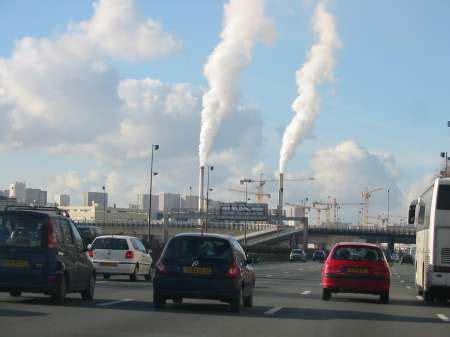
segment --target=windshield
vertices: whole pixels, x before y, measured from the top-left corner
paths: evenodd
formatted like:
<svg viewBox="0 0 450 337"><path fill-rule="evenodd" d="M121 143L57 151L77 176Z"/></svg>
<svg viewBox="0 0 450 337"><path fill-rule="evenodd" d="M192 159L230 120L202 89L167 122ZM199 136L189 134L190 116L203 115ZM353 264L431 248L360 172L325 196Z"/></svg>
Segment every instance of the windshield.
<svg viewBox="0 0 450 337"><path fill-rule="evenodd" d="M438 196L437 200L437 204L436 208L439 210L450 210L450 185L440 185L439 188Z"/></svg>
<svg viewBox="0 0 450 337"><path fill-rule="evenodd" d="M338 247L333 254L333 258L337 260L365 261L382 261L383 257L382 253L379 249L375 248L367 247L359 247L346 246L342 247Z"/></svg>
<svg viewBox="0 0 450 337"><path fill-rule="evenodd" d="M125 239L115 238L97 238L92 245L92 249L99 249L118 250L127 250L129 249L127 241Z"/></svg>
<svg viewBox="0 0 450 337"><path fill-rule="evenodd" d="M178 237L171 240L165 253L165 258L206 258L230 260L232 257L232 250L228 241L218 238L187 237Z"/></svg>
<svg viewBox="0 0 450 337"><path fill-rule="evenodd" d="M47 225L47 217L34 214L18 213L4 214L0 219L0 246L6 246L28 248L39 248L43 246Z"/></svg>

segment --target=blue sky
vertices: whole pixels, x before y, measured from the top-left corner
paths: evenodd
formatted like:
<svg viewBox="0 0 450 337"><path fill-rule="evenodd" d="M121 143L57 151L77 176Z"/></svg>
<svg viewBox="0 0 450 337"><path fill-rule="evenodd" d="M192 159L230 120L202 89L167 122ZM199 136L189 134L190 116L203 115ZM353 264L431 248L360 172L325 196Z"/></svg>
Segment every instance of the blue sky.
<svg viewBox="0 0 450 337"><path fill-rule="evenodd" d="M448 37L450 30L450 2L444 0L426 1L330 1L329 11L336 16L338 32L343 46L338 52L334 84L321 86L321 111L311 138L302 142L287 169L296 172L307 170L315 153L321 149L333 147L350 139L373 153L387 153L393 156L399 173L398 186L404 190L428 173L433 173L439 166L439 151L449 150L450 136L446 121L450 119L450 41ZM296 95L295 72L305 60L305 56L314 39L311 28L311 18L316 2L299 0L267 0L267 15L275 19L277 39L271 46L257 45L251 65L243 72L240 84L241 103L258 107L262 116L264 141L255 151L269 172L276 170L282 134L292 115L290 106ZM130 62L111 58L107 61L123 79L141 79L150 77L169 84L186 83L205 89L207 85L202 69L207 57L219 41L224 1L172 1L135 1L142 15L162 23L163 30L176 36L182 42L182 50L159 59ZM15 42L27 36L35 38L53 38L65 32L69 23L89 20L93 13L92 1L44 1L34 2L20 0L11 2L0 2L0 59L11 58ZM14 180L26 181L28 185L46 187L54 176L69 171L79 171L82 175L94 169L107 174L110 167L89 157L76 155L62 156L49 155L46 148L26 146L21 148L0 153L2 168L0 187L5 187Z"/></svg>

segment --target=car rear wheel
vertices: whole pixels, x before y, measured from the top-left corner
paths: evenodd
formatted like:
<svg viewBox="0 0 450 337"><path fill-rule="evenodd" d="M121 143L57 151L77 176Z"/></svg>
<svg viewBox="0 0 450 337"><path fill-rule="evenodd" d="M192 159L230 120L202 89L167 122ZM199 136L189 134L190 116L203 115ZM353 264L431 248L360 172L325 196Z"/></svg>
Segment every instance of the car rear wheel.
<svg viewBox="0 0 450 337"><path fill-rule="evenodd" d="M154 292L153 295L153 304L156 309L165 309L166 299L156 292Z"/></svg>
<svg viewBox="0 0 450 337"><path fill-rule="evenodd" d="M9 294L11 295L9 296L16 297L20 297L22 293L22 291L14 289L15 290L10 290Z"/></svg>
<svg viewBox="0 0 450 337"><path fill-rule="evenodd" d="M85 291L81 292L81 296L83 300L88 301L92 300L94 296L95 286L95 276L93 275L91 275L89 280L89 284L87 289Z"/></svg>
<svg viewBox="0 0 450 337"><path fill-rule="evenodd" d="M381 293L379 299L380 303L387 304L389 303L389 292L386 292L382 294Z"/></svg>
<svg viewBox="0 0 450 337"><path fill-rule="evenodd" d="M243 306L246 307L252 307L253 305L253 292L251 292L251 294L243 299Z"/></svg>
<svg viewBox="0 0 450 337"><path fill-rule="evenodd" d="M134 282L135 280L136 282L138 271L139 266L136 263L136 265L133 272L129 277L130 281Z"/></svg>
<svg viewBox="0 0 450 337"><path fill-rule="evenodd" d="M423 290L423 300L426 302L432 302L434 298L433 299L433 295L431 291L432 290Z"/></svg>
<svg viewBox="0 0 450 337"><path fill-rule="evenodd" d="M51 296L52 301L54 304L58 304L61 305L64 303L66 295L66 281L64 277L58 282L58 284L54 292Z"/></svg>
<svg viewBox="0 0 450 337"><path fill-rule="evenodd" d="M329 289L324 288L322 294L322 299L326 301L330 300L331 296L331 290Z"/></svg>
<svg viewBox="0 0 450 337"><path fill-rule="evenodd" d="M238 313L241 311L242 307L242 291L239 291L239 293L237 297L232 299L230 302L230 307L232 312L234 313Z"/></svg>

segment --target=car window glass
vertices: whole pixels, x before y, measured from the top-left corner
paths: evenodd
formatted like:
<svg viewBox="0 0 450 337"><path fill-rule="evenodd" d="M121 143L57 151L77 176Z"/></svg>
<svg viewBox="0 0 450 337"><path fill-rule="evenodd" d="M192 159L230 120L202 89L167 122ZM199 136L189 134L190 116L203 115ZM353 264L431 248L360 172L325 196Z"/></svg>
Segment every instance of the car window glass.
<svg viewBox="0 0 450 337"><path fill-rule="evenodd" d="M187 237L176 237L171 240L166 250L165 255L166 258L189 258L187 259L198 258L221 259L231 261L232 257L232 250L228 241L223 239L206 237L207 238L195 237Z"/></svg>
<svg viewBox="0 0 450 337"><path fill-rule="evenodd" d="M92 249L100 249L119 250L128 250L129 248L126 239L112 238L100 238L95 240L92 246Z"/></svg>
<svg viewBox="0 0 450 337"><path fill-rule="evenodd" d="M146 253L146 249L145 247L140 240L136 240L139 248L141 252L142 252Z"/></svg>
<svg viewBox="0 0 450 337"><path fill-rule="evenodd" d="M63 219L59 219L58 222L62 235L62 243L69 244L73 244L73 240L70 224L67 220Z"/></svg>
<svg viewBox="0 0 450 337"><path fill-rule="evenodd" d="M79 250L83 250L84 246L84 244L82 238L79 233L75 225L71 222L69 222L71 227L72 232L74 239L75 244L78 248Z"/></svg>
<svg viewBox="0 0 450 337"><path fill-rule="evenodd" d="M131 239L132 247L133 245L134 250L138 251L142 251L141 250L139 246L138 241L135 239Z"/></svg>
<svg viewBox="0 0 450 337"><path fill-rule="evenodd" d="M363 261L380 261L383 259L383 255L381 251L376 248L366 247L362 247L342 246L344 247L339 247L335 250L333 254L333 258L337 260L342 260Z"/></svg>

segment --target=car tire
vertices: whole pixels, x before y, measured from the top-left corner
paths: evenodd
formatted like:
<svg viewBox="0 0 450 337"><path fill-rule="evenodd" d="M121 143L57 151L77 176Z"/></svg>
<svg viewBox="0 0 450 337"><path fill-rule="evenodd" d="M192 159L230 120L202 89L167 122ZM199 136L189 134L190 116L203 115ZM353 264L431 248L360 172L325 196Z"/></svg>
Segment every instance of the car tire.
<svg viewBox="0 0 450 337"><path fill-rule="evenodd" d="M15 289L14 290L10 290L9 293L11 297L20 297L22 293L22 291Z"/></svg>
<svg viewBox="0 0 450 337"><path fill-rule="evenodd" d="M164 309L166 304L166 299L160 295L156 292L154 290L153 297L153 302L154 308L159 309Z"/></svg>
<svg viewBox="0 0 450 337"><path fill-rule="evenodd" d="M331 294L332 294L330 289L324 288L323 287L322 298L323 300L327 301L331 299Z"/></svg>
<svg viewBox="0 0 450 337"><path fill-rule="evenodd" d="M89 284L87 289L86 290L81 292L81 296L84 301L89 301L93 300L95 289L95 284L96 280L95 279L95 275L91 275L89 280Z"/></svg>
<svg viewBox="0 0 450 337"><path fill-rule="evenodd" d="M64 304L67 289L66 288L66 281L65 277L62 277L60 281L58 283L56 287L56 288L51 296L51 299L54 304L60 305Z"/></svg>
<svg viewBox="0 0 450 337"><path fill-rule="evenodd" d="M251 292L251 294L243 299L243 307L252 307L253 305L253 292Z"/></svg>
<svg viewBox="0 0 450 337"><path fill-rule="evenodd" d="M237 296L230 301L230 306L231 312L235 313L239 313L242 309L242 290L240 290Z"/></svg>
<svg viewBox="0 0 450 337"><path fill-rule="evenodd" d="M137 279L138 270L139 266L140 265L136 264L133 272L129 277L130 281L135 282Z"/></svg>
<svg viewBox="0 0 450 337"><path fill-rule="evenodd" d="M424 288L423 293L423 295L422 296L424 301L427 302L433 302L434 298L432 293L431 290L425 290Z"/></svg>
<svg viewBox="0 0 450 337"><path fill-rule="evenodd" d="M107 280L110 279L110 274L103 274L103 279Z"/></svg>
<svg viewBox="0 0 450 337"><path fill-rule="evenodd" d="M380 303L384 304L388 304L389 302L389 292L386 292L382 294L381 293L379 299Z"/></svg>
<svg viewBox="0 0 450 337"><path fill-rule="evenodd" d="M183 298L174 298L173 301L173 303L178 304L182 304L183 300Z"/></svg>

